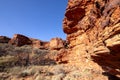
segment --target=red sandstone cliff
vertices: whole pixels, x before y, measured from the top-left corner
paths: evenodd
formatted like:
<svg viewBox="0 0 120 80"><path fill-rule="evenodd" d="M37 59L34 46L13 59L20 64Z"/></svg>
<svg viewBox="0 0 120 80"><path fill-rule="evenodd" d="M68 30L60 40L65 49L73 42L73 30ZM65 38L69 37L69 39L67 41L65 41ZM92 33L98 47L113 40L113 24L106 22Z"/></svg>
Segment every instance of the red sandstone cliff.
<svg viewBox="0 0 120 80"><path fill-rule="evenodd" d="M120 0L68 0L68 4L63 22L63 29L64 31L67 35L67 39L68 40L64 41L60 38L54 38L49 41L51 42L45 42L37 39L29 38L23 35L17 34L16 33L12 39L11 39L4 36L0 36L0 54L0 61L1 59L0 66L0 78L14 80L22 80L20 79L29 80L46 80L44 79L51 80L119 80L120 76ZM10 64L16 62L13 57L18 60L17 64L20 65L24 64L29 66L25 66L25 71L19 71L17 74L17 70L16 68L11 71L16 73L14 75L10 72L2 72L4 68L13 68L8 65L15 65L13 66L14 68L16 64ZM17 50L14 50L14 47L19 49L26 48L25 44L29 48L22 52L17 52ZM20 54L12 56L11 55L7 56L8 53L16 53L20 53ZM18 77L19 73L19 72L23 73L22 77ZM39 66L37 66L33 65L34 64L39 64ZM30 64L31 62L32 66L28 65L29 62ZM8 41L11 45L7 45ZM11 46L13 45L17 45L15 46ZM3 63L5 64L7 65L3 65ZM24 51L29 50L26 52Z"/></svg>
<svg viewBox="0 0 120 80"><path fill-rule="evenodd" d="M67 35L67 40L69 43L69 53L68 55L63 57L62 61L66 60L71 63L76 63L76 62L85 64L86 66L90 66L87 64L90 64L92 68L96 68L92 66L96 65L94 63L94 62L101 66L104 71L109 73L113 75L120 75L120 0L68 0L68 5L66 10L65 17L63 21L63 29L64 31ZM88 63L86 62L91 61Z"/></svg>

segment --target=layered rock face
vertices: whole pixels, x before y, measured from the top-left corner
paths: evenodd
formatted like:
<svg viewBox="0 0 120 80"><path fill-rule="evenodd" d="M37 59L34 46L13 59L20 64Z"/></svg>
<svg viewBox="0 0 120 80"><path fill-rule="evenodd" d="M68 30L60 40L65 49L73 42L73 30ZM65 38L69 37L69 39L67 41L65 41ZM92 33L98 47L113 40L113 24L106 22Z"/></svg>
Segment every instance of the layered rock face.
<svg viewBox="0 0 120 80"><path fill-rule="evenodd" d="M67 41L70 43L68 44L70 53L67 57L70 62L73 62L81 58L91 59L91 58L105 70L110 73L114 75L120 75L120 0L68 0L68 5L66 10L65 17L63 21L63 29L64 31L67 35ZM69 57L72 55L72 58ZM74 59L73 57L74 55Z"/></svg>
<svg viewBox="0 0 120 80"><path fill-rule="evenodd" d="M18 46L28 45L32 43L32 41L27 37L23 35L19 34L15 34L11 40L10 39L9 44L15 45Z"/></svg>
<svg viewBox="0 0 120 80"><path fill-rule="evenodd" d="M33 48L44 49L49 49L49 42L42 41L37 39L31 39Z"/></svg>
<svg viewBox="0 0 120 80"><path fill-rule="evenodd" d="M29 45L33 47L33 48L42 49L48 49L55 50L59 50L63 48L65 48L66 42L67 41L60 39L62 38L52 38L50 41L46 42L48 41L43 41L38 39L30 38L26 36L19 34L14 34L13 38L11 39L4 36L0 36L0 43L8 43L12 45L19 46Z"/></svg>
<svg viewBox="0 0 120 80"><path fill-rule="evenodd" d="M50 41L50 45L49 43L50 49L55 49L60 50L58 49L64 48L64 41L60 38L52 38Z"/></svg>

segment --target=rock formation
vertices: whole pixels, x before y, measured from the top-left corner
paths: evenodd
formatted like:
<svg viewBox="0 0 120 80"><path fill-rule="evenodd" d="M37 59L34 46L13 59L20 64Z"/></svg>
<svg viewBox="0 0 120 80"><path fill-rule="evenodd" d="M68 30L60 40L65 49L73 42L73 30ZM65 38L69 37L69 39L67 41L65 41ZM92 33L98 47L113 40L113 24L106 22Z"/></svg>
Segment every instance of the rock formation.
<svg viewBox="0 0 120 80"><path fill-rule="evenodd" d="M32 43L32 41L27 37L23 35L19 34L15 34L13 38L9 41L9 44L16 45L14 46L19 46L28 45Z"/></svg>
<svg viewBox="0 0 120 80"><path fill-rule="evenodd" d="M49 42L42 41L37 39L31 39L33 48L44 49L49 49Z"/></svg>
<svg viewBox="0 0 120 80"><path fill-rule="evenodd" d="M34 48L39 48L37 49L41 48L41 41L40 40L32 39L30 40L32 40L32 44Z"/></svg>
<svg viewBox="0 0 120 80"><path fill-rule="evenodd" d="M30 67L34 67L32 70L24 72L24 73L21 78L23 79L18 79L20 77L15 77L16 79L11 79L11 76L10 80L41 80L47 79L48 80L97 80L120 80L120 0L68 0L68 3L65 15L63 22L63 31L67 34L67 38L66 41L65 41L60 38L52 38L49 42L45 42L37 39L29 38L23 35L17 34L13 35L15 36L9 41L9 39L3 36L0 36L0 53L2 53L0 57L1 62L3 67L0 67L0 71L3 71L3 73L4 74L0 74L0 78L7 79L6 76L7 74L9 79L8 69L4 69L7 70L6 75L3 69L6 67L5 65L16 65L16 61L15 59L18 58L19 63L17 62L18 65L24 65L26 70L30 69ZM11 54L12 53L17 53L18 50L21 50L19 54L14 54L15 60L12 55L7 56L3 56L3 54L7 53ZM29 67L32 64L43 64L38 66L38 67L33 65ZM8 42L12 45L9 45L3 44ZM47 68L47 70L42 70L42 68ZM12 71L20 71L15 68L16 69ZM26 50L24 51L22 48L26 48ZM18 47L17 51L12 49L17 49ZM10 64L14 62L13 61L15 62L14 64ZM23 45L27 45L28 49L27 47ZM10 71L11 69L13 67L10 67ZM24 52L27 51L31 51L29 52ZM11 46L15 45L17 46ZM17 58L16 55L18 56ZM5 64L4 66L3 63Z"/></svg>
<svg viewBox="0 0 120 80"><path fill-rule="evenodd" d="M69 42L68 47L69 45L69 52L70 54L63 58L63 62L64 60L68 60L70 62L77 62L79 59L81 63L82 62L87 60L91 60L96 62L98 64L107 72L113 75L120 75L120 60L119 62L120 56L120 33L120 0L68 0L68 5L66 10L65 17L63 21L63 29L64 31L67 35L67 41ZM74 55L74 59L73 57ZM68 59L65 59L66 58Z"/></svg>
<svg viewBox="0 0 120 80"><path fill-rule="evenodd" d="M55 50L59 49L58 50L62 48L64 48L64 41L60 38L52 38L50 41L49 47L51 48L49 49L57 49Z"/></svg>
<svg viewBox="0 0 120 80"><path fill-rule="evenodd" d="M0 36L0 43L8 43L10 39L11 38L9 38L5 36Z"/></svg>
<svg viewBox="0 0 120 80"><path fill-rule="evenodd" d="M58 50L64 48L65 48L66 45L66 41L61 39L62 38L52 38L51 40L47 42L48 41L43 41L38 39L30 38L20 34L14 34L13 38L12 39L2 36L0 36L0 43L8 43L12 45L18 46L21 47L19 46L29 45L33 47L34 48L41 49L45 49Z"/></svg>

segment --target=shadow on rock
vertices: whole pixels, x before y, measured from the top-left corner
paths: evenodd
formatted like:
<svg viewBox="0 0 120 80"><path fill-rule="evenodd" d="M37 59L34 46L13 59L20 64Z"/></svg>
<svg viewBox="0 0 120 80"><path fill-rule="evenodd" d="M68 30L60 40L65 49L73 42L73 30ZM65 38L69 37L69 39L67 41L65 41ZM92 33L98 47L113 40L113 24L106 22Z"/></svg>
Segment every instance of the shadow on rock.
<svg viewBox="0 0 120 80"><path fill-rule="evenodd" d="M120 55L119 53L115 53L117 54L97 54L96 56L92 56L94 62L95 62L101 66L105 72L103 74L106 76L108 76L109 80L120 80ZM119 77L119 78L117 77L118 75Z"/></svg>

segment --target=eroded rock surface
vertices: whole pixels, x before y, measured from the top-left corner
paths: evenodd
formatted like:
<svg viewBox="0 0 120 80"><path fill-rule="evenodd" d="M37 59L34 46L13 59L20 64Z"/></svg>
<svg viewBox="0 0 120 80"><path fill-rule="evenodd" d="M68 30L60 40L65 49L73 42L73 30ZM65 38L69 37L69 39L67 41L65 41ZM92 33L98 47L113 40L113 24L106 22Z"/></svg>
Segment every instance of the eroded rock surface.
<svg viewBox="0 0 120 80"><path fill-rule="evenodd" d="M67 57L69 62L75 62L79 60L80 60L80 62L85 59L86 60L88 59L89 61L92 57L93 60L91 61L94 61L102 67L103 69L104 70L113 75L120 75L120 60L119 62L120 56L120 36L119 38L120 30L120 0L68 0L68 5L66 10L65 17L63 21L63 28L64 32L67 34L67 40L69 43L69 48L70 54L65 57ZM109 70L107 69L106 71L106 68L109 68ZM64 57L63 60L64 62ZM112 70L113 72L110 71ZM73 57L74 55L74 59Z"/></svg>
<svg viewBox="0 0 120 80"><path fill-rule="evenodd" d="M28 45L32 43L32 41L27 37L23 35L19 34L14 34L13 38L9 41L9 45L10 44L18 46Z"/></svg>
<svg viewBox="0 0 120 80"><path fill-rule="evenodd" d="M33 48L44 49L49 49L49 42L42 41L37 39L31 39Z"/></svg>
<svg viewBox="0 0 120 80"><path fill-rule="evenodd" d="M49 47L51 48L49 49L57 49L55 50L59 49L58 50L62 48L64 48L64 41L60 38L52 38L50 41Z"/></svg>
<svg viewBox="0 0 120 80"><path fill-rule="evenodd" d="M68 4L63 22L63 29L64 31L67 35L67 39L68 40L64 41L60 38L54 38L49 42L44 42L40 40L36 39L31 39L25 36L17 34L9 41L9 43L16 46L7 45L3 43L1 44L0 49L1 53L5 54L6 53L10 54L17 53L19 52L18 57L14 54L15 56L10 55L6 56L1 56L0 59L0 66L4 67L0 67L0 71L2 71L0 74L0 79L21 80L21 79L28 80L120 80L120 26L120 0L68 0ZM15 66L11 66L6 72L7 69L3 69L8 67L8 65L13 65ZM17 67L14 65L22 65L24 67ZM15 47L17 46L22 46L20 47ZM15 64L16 62L17 60L17 64ZM27 46L25 45L28 44Z"/></svg>

